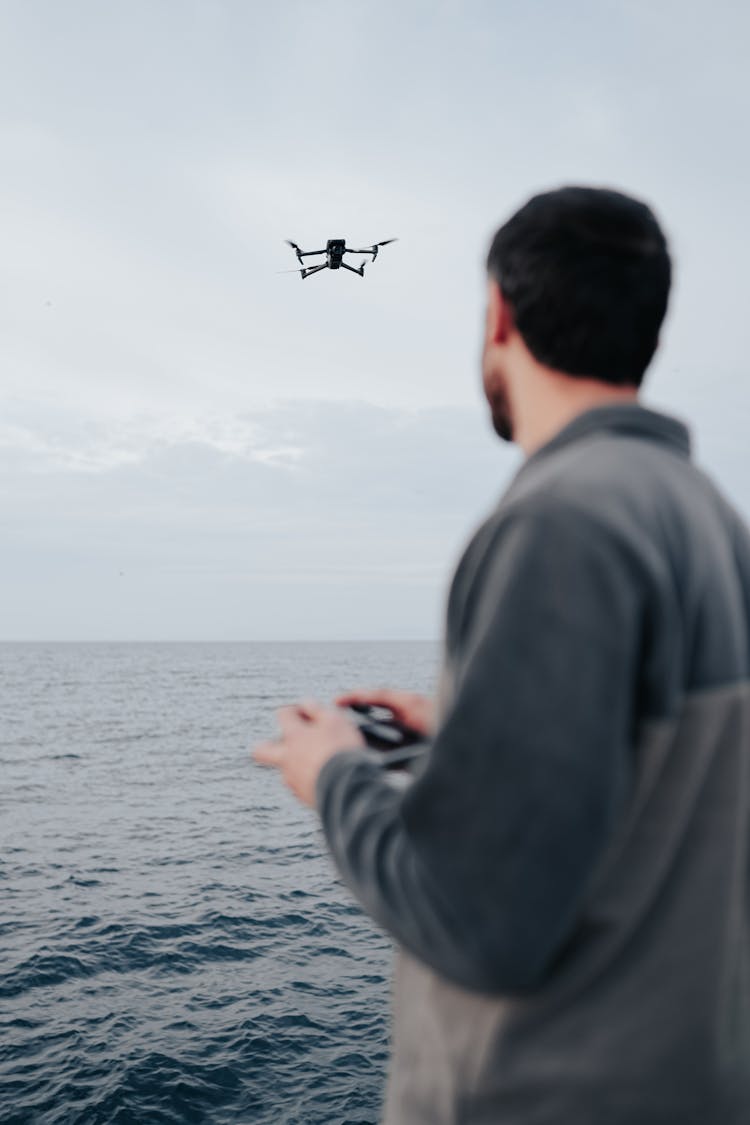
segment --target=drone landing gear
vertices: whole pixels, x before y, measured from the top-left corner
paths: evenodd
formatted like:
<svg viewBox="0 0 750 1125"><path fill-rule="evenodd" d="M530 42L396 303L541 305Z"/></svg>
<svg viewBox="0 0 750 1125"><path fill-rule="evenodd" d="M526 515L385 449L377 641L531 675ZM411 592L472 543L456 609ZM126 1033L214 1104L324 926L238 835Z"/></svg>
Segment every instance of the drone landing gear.
<svg viewBox="0 0 750 1125"><path fill-rule="evenodd" d="M321 270L329 268L326 262L309 267L306 267L299 271L301 274L303 280L312 274L319 272Z"/></svg>
<svg viewBox="0 0 750 1125"><path fill-rule="evenodd" d="M364 277L364 267L365 263L363 261L358 269L353 267L344 262L341 262L341 268L344 268L356 274L361 277Z"/></svg>

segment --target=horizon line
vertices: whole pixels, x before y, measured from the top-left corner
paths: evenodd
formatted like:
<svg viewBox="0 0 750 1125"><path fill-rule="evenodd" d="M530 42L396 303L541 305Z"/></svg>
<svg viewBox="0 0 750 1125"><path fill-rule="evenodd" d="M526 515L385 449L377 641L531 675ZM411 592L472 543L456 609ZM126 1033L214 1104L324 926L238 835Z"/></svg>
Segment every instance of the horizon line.
<svg viewBox="0 0 750 1125"><path fill-rule="evenodd" d="M0 645L10 645L31 644L40 645L63 644L77 645L83 644L250 644L351 643L355 644L370 643L440 643L441 637L400 637L382 638L364 637L360 638L344 637L321 638L317 637L300 637L298 638L252 638L230 639L204 638L178 639L162 638L158 639L138 638L121 639L115 638L80 639L36 638L20 638L0 639Z"/></svg>

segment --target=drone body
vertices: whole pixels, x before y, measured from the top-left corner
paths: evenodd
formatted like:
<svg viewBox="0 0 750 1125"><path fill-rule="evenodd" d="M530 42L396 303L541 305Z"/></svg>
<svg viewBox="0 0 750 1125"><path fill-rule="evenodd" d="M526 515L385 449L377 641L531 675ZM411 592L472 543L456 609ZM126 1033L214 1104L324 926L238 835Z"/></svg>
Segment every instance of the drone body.
<svg viewBox="0 0 750 1125"><path fill-rule="evenodd" d="M303 280L309 276L324 269L330 269L335 270L343 268L363 277L365 263L364 259L358 267L349 266L343 259L345 254L349 253L362 254L371 254L374 262L380 247L396 240L392 239L385 240L364 249L347 248L345 239L328 239L325 249L318 251L302 251L296 243L287 240L288 244L294 249L302 268L291 272L299 272ZM303 258L307 256L319 256L325 255L325 262L318 263L308 267L304 266Z"/></svg>

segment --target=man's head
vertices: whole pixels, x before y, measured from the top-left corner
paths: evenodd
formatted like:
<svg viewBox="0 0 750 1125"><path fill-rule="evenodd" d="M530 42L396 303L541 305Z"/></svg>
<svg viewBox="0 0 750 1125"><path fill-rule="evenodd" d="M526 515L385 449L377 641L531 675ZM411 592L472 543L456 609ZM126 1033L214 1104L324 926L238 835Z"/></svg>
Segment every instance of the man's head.
<svg viewBox="0 0 750 1125"><path fill-rule="evenodd" d="M555 395L581 399L588 389L634 396L657 346L660 327L667 308L671 269L666 239L653 213L644 203L608 188L566 187L534 196L499 229L492 242L487 261L489 292L486 335L483 358L483 382L497 432L507 441L515 438L518 407L523 401L531 371L545 373Z"/></svg>

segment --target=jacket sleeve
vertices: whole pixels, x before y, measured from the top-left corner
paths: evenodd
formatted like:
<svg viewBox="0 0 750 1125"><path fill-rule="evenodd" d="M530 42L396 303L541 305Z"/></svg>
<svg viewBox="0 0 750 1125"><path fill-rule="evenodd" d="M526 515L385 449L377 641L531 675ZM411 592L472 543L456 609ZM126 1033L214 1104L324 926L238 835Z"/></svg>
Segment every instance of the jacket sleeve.
<svg viewBox="0 0 750 1125"><path fill-rule="evenodd" d="M409 788L399 793L361 751L347 751L330 760L318 780L318 803L328 844L342 875L365 908L406 950L458 985L484 991L518 993L533 990L574 925L589 878L610 836L630 783L637 668L643 617L642 599L631 559L603 528L586 517L554 512L512 517L499 527L473 582L457 629L457 684L453 700L434 738L425 769Z"/></svg>

